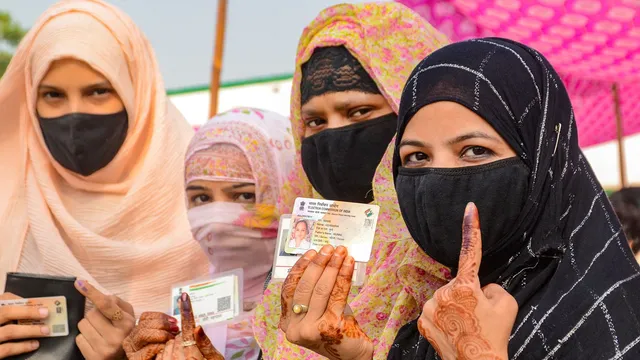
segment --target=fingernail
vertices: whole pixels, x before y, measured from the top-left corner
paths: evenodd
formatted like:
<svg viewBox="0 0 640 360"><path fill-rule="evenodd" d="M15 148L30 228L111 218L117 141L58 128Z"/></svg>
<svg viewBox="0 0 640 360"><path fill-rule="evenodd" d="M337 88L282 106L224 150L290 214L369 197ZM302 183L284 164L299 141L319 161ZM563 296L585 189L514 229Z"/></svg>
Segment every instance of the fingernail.
<svg viewBox="0 0 640 360"><path fill-rule="evenodd" d="M39 348L39 342L37 341L32 341L30 344L31 348L34 349L34 350Z"/></svg>
<svg viewBox="0 0 640 360"><path fill-rule="evenodd" d="M48 335L50 331L49 327L47 326L42 326L41 329L41 333L44 335Z"/></svg>
<svg viewBox="0 0 640 360"><path fill-rule="evenodd" d="M171 325L170 327L170 331L176 333L180 331L180 328L176 325Z"/></svg>
<svg viewBox="0 0 640 360"><path fill-rule="evenodd" d="M348 256L345 260L344 262L345 264L350 266L351 265L355 263L353 262L355 262L353 257L352 256Z"/></svg>
<svg viewBox="0 0 640 360"><path fill-rule="evenodd" d="M177 324L178 321L176 321L178 320L172 317L171 316L168 320L169 323L173 324Z"/></svg>
<svg viewBox="0 0 640 360"><path fill-rule="evenodd" d="M333 247L329 245L326 245L322 247L320 251L321 254L326 256L332 254L333 250Z"/></svg>
<svg viewBox="0 0 640 360"><path fill-rule="evenodd" d="M303 258L307 260L311 260L315 257L316 253L315 250L309 250L304 254Z"/></svg>
<svg viewBox="0 0 640 360"><path fill-rule="evenodd" d="M49 313L49 312L48 308L40 308L39 311L40 316L43 318L47 318Z"/></svg>
<svg viewBox="0 0 640 360"><path fill-rule="evenodd" d="M338 246L335 251L335 255L345 256L344 255L346 254L347 250L344 246Z"/></svg>
<svg viewBox="0 0 640 360"><path fill-rule="evenodd" d="M86 292L89 290L86 287L86 282L83 280L76 280L76 284L84 291Z"/></svg>
<svg viewBox="0 0 640 360"><path fill-rule="evenodd" d="M189 297L187 293L185 292L183 292L181 298L181 304L184 311L190 312L191 310L190 302L189 301Z"/></svg>

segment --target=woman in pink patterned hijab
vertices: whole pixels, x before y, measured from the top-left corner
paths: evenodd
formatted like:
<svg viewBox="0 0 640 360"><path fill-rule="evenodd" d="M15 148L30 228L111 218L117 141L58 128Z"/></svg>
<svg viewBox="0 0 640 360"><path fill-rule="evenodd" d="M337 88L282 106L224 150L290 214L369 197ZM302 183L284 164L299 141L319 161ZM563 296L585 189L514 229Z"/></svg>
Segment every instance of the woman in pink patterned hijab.
<svg viewBox="0 0 640 360"><path fill-rule="evenodd" d="M240 320L228 326L225 359L254 359L258 356L259 348L254 338L250 322L257 303L262 295L264 283L273 263L279 216L276 205L286 174L290 172L293 163L294 153L293 139L290 133L290 123L288 119L275 113L257 109L237 108L216 116L198 130L187 151L185 177L188 214L193 234L210 260L212 274L242 268L244 281L243 288L244 313ZM216 328L204 328L211 339L216 336Z"/></svg>

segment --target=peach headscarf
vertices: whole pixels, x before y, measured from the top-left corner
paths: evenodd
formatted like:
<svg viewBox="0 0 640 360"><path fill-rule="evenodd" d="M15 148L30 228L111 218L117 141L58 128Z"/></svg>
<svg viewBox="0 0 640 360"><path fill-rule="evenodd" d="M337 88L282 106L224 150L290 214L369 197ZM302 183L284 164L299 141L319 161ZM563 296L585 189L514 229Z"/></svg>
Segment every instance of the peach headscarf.
<svg viewBox="0 0 640 360"><path fill-rule="evenodd" d="M414 67L431 52L449 43L447 39L416 13L396 2L343 4L324 9L304 31L299 42L291 98L291 119L297 154L294 170L290 174L280 202L280 212L285 214L290 212L296 197L319 197L309 182L302 166L300 152L304 129L301 114L300 90L302 65L309 60L315 48L344 45L361 64L376 83L393 110L397 113L403 87ZM393 139L376 171L373 181L375 201L381 208L371 259L367 265L367 280L361 289L353 288L349 304L360 326L372 340L375 347L374 360L385 359L399 328L420 314L422 305L445 280L444 268L424 254L410 237L400 213L391 171L391 163L394 147ZM277 329L280 315L280 298L281 282L272 282L266 290L262 302L256 310L254 332L266 359L319 359L323 357L303 348L288 343L282 331Z"/></svg>
<svg viewBox="0 0 640 360"><path fill-rule="evenodd" d="M3 172L0 182L0 289L4 288L5 272L16 271L75 276L88 280L102 289L132 303L138 314L148 310L164 311L168 309L171 284L206 274L208 262L192 237L186 215L183 180L184 154L193 131L167 98L154 53L148 41L129 17L117 8L98 0L67 0L55 4L40 17L21 43L0 84L0 166ZM126 139L118 154L106 167L87 177L66 170L53 159L44 142L35 111L37 87L53 62L62 58L72 58L84 61L107 78L121 98L129 117L129 127Z"/></svg>

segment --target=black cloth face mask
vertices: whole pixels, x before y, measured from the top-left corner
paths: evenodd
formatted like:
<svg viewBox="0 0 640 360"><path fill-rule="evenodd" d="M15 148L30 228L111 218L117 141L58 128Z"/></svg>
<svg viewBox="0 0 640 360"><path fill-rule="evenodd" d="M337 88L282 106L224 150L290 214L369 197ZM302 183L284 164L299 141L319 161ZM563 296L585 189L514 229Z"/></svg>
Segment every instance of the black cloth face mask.
<svg viewBox="0 0 640 360"><path fill-rule="evenodd" d="M397 122L396 114L392 113L374 119L339 128L326 130L302 140L302 165L309 180L315 189L322 197L328 200L346 201L360 203L369 203L374 200L372 186L372 182L376 169L395 133Z"/></svg>
<svg viewBox="0 0 640 360"><path fill-rule="evenodd" d="M54 118L45 118L38 116L41 130L46 144L51 154L60 165L69 170L84 176L88 176L103 168L109 164L117 154L125 140L128 129L128 116L126 110L116 113L103 115L80 113L72 113Z"/></svg>
<svg viewBox="0 0 640 360"><path fill-rule="evenodd" d="M399 168L396 183L396 190L401 211L406 224L412 236L426 254L442 264L453 269L457 268L461 246L463 216L466 205L473 201L479 210L483 249L483 255L502 245L500 241L508 241L509 233L514 229L527 195L529 178L529 169L517 156L482 165L458 168ZM505 264L486 264L483 260L480 277L487 270Z"/></svg>

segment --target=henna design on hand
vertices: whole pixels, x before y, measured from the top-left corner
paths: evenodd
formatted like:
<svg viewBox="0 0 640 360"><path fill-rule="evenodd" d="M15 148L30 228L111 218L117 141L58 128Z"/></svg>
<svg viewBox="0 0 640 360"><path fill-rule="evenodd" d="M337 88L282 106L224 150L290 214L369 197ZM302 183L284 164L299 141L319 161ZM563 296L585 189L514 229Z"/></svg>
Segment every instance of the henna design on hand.
<svg viewBox="0 0 640 360"><path fill-rule="evenodd" d="M281 295L281 315L279 327L285 332L288 326L288 318L292 305L290 304L293 300L294 295L299 282L309 264L315 255L315 251L310 250L294 264L289 273L282 286Z"/></svg>
<svg viewBox="0 0 640 360"><path fill-rule="evenodd" d="M478 273L482 256L482 248L480 227L477 209L471 202L466 208L463 223L463 236L457 277L448 284L436 291L434 298L436 306L431 318L427 305L418 323L418 329L440 355L445 355L441 352L438 339L451 344L454 348L449 350L455 352L455 360L505 360L496 353L491 344L483 334L476 311L482 291L479 283ZM448 352L448 356L454 356Z"/></svg>
<svg viewBox="0 0 640 360"><path fill-rule="evenodd" d="M368 337L359 326L355 318L351 315L344 315L343 312L351 286L351 280L354 270L353 266L342 267L337 278L328 303L326 312L322 319L318 324L318 328L325 352L337 360L342 359L338 347L344 340L351 339L363 339L370 342ZM349 262L354 262L351 257Z"/></svg>

